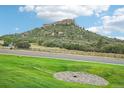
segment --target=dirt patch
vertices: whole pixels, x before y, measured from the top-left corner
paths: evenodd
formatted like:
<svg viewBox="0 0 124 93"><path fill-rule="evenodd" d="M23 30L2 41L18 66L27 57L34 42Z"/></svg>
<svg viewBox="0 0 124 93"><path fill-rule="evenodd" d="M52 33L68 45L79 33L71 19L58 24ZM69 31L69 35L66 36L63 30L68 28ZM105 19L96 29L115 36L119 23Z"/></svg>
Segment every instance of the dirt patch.
<svg viewBox="0 0 124 93"><path fill-rule="evenodd" d="M67 71L65 72L59 72L54 74L54 76L56 79L65 81L70 82L76 82L84 84L89 84L93 85L104 86L108 85L108 81L103 78L99 76L87 73L79 72L75 72Z"/></svg>

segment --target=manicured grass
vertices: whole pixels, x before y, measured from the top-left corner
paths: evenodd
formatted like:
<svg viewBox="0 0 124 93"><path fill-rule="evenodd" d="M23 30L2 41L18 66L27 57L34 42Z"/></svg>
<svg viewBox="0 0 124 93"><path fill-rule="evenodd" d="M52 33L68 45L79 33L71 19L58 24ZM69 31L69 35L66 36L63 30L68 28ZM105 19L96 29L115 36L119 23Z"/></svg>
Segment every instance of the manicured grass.
<svg viewBox="0 0 124 93"><path fill-rule="evenodd" d="M0 55L0 87L15 88L20 87L33 88L37 87L38 88L43 88L41 87L48 88L55 88L59 87L69 88L73 87L74 88L79 87L77 88L84 87L124 87L124 65L121 66L119 65L103 64L99 63L81 62L72 61L66 60L55 59L43 58L37 58L20 56L4 55ZM55 73L61 71L74 71L87 72L89 73L98 75L104 78L109 81L109 85L105 86L97 86L85 84L74 83L61 81L54 78L53 75Z"/></svg>

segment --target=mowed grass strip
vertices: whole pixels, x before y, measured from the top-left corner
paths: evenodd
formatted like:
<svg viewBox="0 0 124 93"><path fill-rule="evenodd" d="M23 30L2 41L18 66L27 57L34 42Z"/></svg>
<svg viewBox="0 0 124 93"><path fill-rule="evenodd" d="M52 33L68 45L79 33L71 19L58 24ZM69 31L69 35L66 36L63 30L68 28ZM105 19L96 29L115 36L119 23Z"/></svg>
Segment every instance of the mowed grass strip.
<svg viewBox="0 0 124 93"><path fill-rule="evenodd" d="M23 56L5 55L0 55L0 87L3 88L70 88L93 87L124 87L124 65L120 65L104 64L100 63L84 62L57 59L43 58L27 57ZM84 84L69 82L62 81L58 80L53 77L53 74L57 72L61 72L62 71L74 71L85 72L101 76L102 77L108 81L110 83L106 86L96 86L92 85Z"/></svg>

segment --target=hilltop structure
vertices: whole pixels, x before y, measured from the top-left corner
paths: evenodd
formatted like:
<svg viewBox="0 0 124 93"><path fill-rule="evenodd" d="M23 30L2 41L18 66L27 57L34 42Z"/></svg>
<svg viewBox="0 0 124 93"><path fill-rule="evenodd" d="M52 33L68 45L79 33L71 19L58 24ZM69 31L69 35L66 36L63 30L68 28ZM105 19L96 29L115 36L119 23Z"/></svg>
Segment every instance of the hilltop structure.
<svg viewBox="0 0 124 93"><path fill-rule="evenodd" d="M74 19L63 19L65 20L58 21L51 24L45 24L44 23L43 28L48 28L49 26L58 25L73 25L71 24L75 25L75 23Z"/></svg>
<svg viewBox="0 0 124 93"><path fill-rule="evenodd" d="M53 24L67 25L75 24L74 19L63 19L65 20L58 21Z"/></svg>

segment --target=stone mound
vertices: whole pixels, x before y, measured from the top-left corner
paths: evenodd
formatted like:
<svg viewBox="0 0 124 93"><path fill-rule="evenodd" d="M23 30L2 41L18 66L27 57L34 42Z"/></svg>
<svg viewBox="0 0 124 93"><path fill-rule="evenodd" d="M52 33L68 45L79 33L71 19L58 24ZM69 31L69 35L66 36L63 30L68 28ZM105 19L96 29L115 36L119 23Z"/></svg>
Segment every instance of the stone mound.
<svg viewBox="0 0 124 93"><path fill-rule="evenodd" d="M75 72L67 71L65 72L59 72L54 74L54 76L56 79L65 81L70 82L76 82L84 84L88 84L100 86L104 86L108 85L108 81L103 78L99 76L87 73L79 72Z"/></svg>

